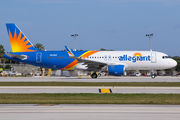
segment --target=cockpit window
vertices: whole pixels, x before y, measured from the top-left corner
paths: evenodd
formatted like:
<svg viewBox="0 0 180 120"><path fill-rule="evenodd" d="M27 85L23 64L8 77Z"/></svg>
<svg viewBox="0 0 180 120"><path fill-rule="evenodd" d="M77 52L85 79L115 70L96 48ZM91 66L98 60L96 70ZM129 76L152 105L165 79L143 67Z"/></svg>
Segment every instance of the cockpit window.
<svg viewBox="0 0 180 120"><path fill-rule="evenodd" d="M171 57L170 56L162 56L162 59L166 59Z"/></svg>

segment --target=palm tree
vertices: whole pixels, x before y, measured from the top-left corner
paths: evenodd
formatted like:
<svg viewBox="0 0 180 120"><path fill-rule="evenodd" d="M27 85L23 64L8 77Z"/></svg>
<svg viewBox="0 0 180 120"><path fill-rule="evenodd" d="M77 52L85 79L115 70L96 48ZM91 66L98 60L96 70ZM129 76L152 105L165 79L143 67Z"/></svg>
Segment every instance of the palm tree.
<svg viewBox="0 0 180 120"><path fill-rule="evenodd" d="M5 50L3 45L0 45L0 63L1 65L1 60L3 57L4 52L5 54Z"/></svg>
<svg viewBox="0 0 180 120"><path fill-rule="evenodd" d="M45 46L44 48L43 44L39 43L38 43L33 46L39 50L44 51L45 50Z"/></svg>

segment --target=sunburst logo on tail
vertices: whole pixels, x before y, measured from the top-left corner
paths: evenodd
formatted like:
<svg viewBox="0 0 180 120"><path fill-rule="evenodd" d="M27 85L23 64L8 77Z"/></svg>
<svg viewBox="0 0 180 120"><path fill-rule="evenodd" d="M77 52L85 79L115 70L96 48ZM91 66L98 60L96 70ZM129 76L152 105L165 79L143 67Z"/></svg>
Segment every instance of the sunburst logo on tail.
<svg viewBox="0 0 180 120"><path fill-rule="evenodd" d="M36 51L34 50L28 49L31 48L33 45L28 41L30 40L26 40L26 38L24 35L21 39L22 32L19 32L18 36L17 37L16 29L15 27L14 35L13 37L11 33L9 28L8 32L9 30L9 37L12 49L13 52L25 52Z"/></svg>
<svg viewBox="0 0 180 120"><path fill-rule="evenodd" d="M40 51L33 46L33 45L22 32L14 23L6 23L7 30L9 37L9 39L11 44L12 52L27 52Z"/></svg>

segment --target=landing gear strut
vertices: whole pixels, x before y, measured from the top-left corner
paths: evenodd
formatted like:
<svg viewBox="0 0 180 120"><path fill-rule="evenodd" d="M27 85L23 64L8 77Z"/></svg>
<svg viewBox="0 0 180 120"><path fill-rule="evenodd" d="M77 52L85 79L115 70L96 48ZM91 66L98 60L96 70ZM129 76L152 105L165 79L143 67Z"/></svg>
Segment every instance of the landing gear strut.
<svg viewBox="0 0 180 120"><path fill-rule="evenodd" d="M98 75L95 73L94 73L90 76L93 78L97 78Z"/></svg>

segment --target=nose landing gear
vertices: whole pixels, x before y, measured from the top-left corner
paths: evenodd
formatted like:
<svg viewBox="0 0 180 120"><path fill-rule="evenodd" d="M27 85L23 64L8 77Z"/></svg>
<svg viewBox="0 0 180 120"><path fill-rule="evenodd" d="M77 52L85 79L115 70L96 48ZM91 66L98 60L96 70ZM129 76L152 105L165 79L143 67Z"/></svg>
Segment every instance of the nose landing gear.
<svg viewBox="0 0 180 120"><path fill-rule="evenodd" d="M153 73L151 76L151 77L153 80L156 76L157 75Z"/></svg>
<svg viewBox="0 0 180 120"><path fill-rule="evenodd" d="M151 78L154 79L155 79L156 75L157 76L154 72L153 69L151 73Z"/></svg>

